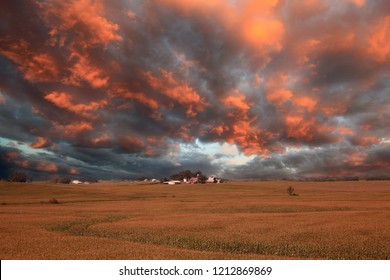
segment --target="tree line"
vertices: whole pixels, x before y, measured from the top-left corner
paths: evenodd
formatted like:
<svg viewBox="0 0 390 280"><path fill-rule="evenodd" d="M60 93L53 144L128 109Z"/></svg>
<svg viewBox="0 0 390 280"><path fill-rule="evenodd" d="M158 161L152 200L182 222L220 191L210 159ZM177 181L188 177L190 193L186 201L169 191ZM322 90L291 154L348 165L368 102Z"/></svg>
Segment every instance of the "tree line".
<svg viewBox="0 0 390 280"><path fill-rule="evenodd" d="M172 180L177 180L182 181L185 179L189 179L195 177L199 178L198 179L198 182L201 183L206 182L207 178L201 171L193 172L189 170L185 170L175 174L171 175L170 178Z"/></svg>

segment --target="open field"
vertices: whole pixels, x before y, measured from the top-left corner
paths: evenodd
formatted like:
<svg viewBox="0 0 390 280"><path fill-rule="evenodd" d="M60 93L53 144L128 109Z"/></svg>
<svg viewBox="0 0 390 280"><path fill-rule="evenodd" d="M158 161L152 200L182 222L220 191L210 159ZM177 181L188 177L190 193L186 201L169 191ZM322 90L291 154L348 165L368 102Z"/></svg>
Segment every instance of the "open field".
<svg viewBox="0 0 390 280"><path fill-rule="evenodd" d="M14 183L0 182L0 259L7 259L390 259L390 181L319 182L264 181L260 182L229 182L221 184L191 185L169 185L136 183L106 182L87 185L66 185L46 183ZM288 196L286 190L288 186L294 187L299 196ZM59 204L47 203L53 198L58 199Z"/></svg>

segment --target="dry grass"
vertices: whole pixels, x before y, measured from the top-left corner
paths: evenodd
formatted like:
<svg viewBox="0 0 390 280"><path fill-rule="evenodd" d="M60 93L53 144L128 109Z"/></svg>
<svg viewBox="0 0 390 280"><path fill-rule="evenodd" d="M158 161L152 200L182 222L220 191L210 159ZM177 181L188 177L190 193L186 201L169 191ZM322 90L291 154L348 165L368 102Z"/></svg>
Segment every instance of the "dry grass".
<svg viewBox="0 0 390 280"><path fill-rule="evenodd" d="M390 259L390 181L332 182L321 183L272 181L267 182L230 182L217 185L159 185L120 183L101 183L84 186L60 185L45 183L22 184L16 183L0 183L0 259ZM288 196L285 189L291 185L300 196ZM41 201L49 201L54 196L61 204L42 204Z"/></svg>

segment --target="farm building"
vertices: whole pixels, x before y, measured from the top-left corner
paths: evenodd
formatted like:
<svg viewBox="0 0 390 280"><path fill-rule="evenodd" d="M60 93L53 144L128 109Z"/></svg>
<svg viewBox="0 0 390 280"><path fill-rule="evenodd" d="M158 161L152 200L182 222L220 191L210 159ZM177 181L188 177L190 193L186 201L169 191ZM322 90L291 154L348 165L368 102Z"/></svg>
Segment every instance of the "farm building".
<svg viewBox="0 0 390 280"><path fill-rule="evenodd" d="M71 184L81 184L84 182L77 180L73 180L72 179Z"/></svg>

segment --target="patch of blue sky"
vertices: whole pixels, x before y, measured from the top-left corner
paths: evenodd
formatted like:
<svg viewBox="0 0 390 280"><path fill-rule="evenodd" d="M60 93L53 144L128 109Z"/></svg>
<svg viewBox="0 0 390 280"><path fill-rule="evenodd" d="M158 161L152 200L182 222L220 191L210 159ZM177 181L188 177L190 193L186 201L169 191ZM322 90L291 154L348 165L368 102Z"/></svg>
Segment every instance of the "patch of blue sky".
<svg viewBox="0 0 390 280"><path fill-rule="evenodd" d="M225 142L219 143L218 142L212 143L206 143L202 142L198 139L192 144L181 144L180 149L181 153L193 153L195 152L207 155L212 162L229 166L243 165L253 160L257 155L252 155L248 156L240 151L236 144L230 144Z"/></svg>
<svg viewBox="0 0 390 280"><path fill-rule="evenodd" d="M17 141L3 137L0 137L0 145L3 146L12 147L17 149L26 155L36 155L44 153L50 155L54 155L54 153L45 149L36 149L31 147L27 144L23 142Z"/></svg>

